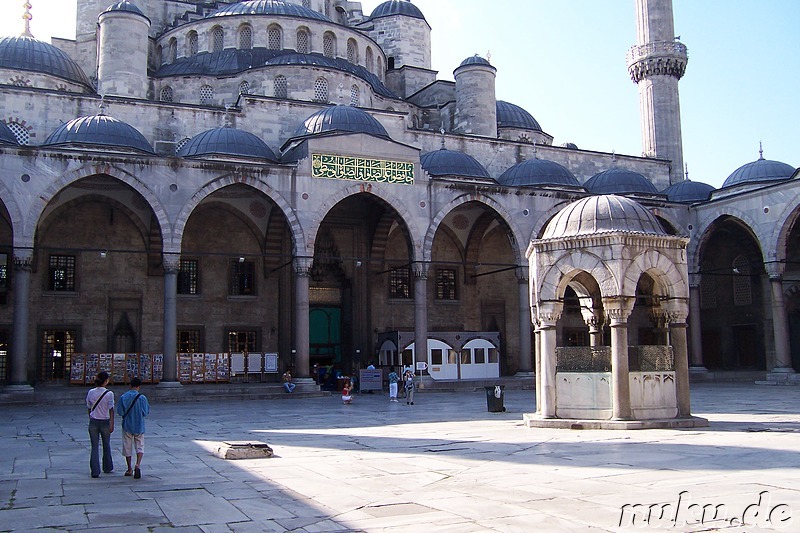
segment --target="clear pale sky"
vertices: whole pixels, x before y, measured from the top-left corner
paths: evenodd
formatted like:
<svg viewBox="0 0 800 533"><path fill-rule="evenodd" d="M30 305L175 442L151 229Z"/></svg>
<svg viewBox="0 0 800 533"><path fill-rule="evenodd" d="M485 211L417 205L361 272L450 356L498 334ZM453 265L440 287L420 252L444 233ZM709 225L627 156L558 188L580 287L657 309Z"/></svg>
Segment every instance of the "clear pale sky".
<svg viewBox="0 0 800 533"><path fill-rule="evenodd" d="M583 149L634 155L641 154L638 89L626 73L625 54L636 41L634 0L414 0L433 29L433 68L439 71L439 79L453 80L453 71L462 60L477 53L484 57L489 53L491 62L497 69L496 97L521 106L532 114L547 133L554 136L554 144L573 142ZM675 30L690 53L687 71L680 84L684 156L691 179L719 187L728 175L742 165L758 158L759 141L763 142L764 157L800 167L800 0L674 0ZM33 3L31 29L37 39L48 41L51 36L74 38L76 0L29 0ZM0 35L18 35L22 29L23 0L1 0ZM382 0L363 0L364 14L370 13Z"/></svg>

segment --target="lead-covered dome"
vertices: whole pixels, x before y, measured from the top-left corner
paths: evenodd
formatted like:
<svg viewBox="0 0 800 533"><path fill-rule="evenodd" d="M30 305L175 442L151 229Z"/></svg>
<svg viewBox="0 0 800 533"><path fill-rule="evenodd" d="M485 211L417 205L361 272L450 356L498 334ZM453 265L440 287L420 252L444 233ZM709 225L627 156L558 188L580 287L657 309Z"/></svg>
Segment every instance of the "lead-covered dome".
<svg viewBox="0 0 800 533"><path fill-rule="evenodd" d="M0 38L0 69L19 70L41 73L61 78L84 86L89 89L94 90L91 82L82 69L64 52L51 44L26 36Z"/></svg>
<svg viewBox="0 0 800 533"><path fill-rule="evenodd" d="M0 121L0 143L16 145L18 144L16 137L9 127L5 123Z"/></svg>
<svg viewBox="0 0 800 533"><path fill-rule="evenodd" d="M628 198L614 195L601 195L588 197L570 204L557 213L545 228L542 239L551 239L617 232L659 235L667 235L655 216L640 204Z"/></svg>
<svg viewBox="0 0 800 533"><path fill-rule="evenodd" d="M426 19L423 14L416 5L407 0L389 0L377 6L373 11L369 18L371 19L375 19L388 16L399 15L403 15L424 20Z"/></svg>
<svg viewBox="0 0 800 533"><path fill-rule="evenodd" d="M140 132L126 123L109 116L100 115L80 117L63 124L50 134L43 144L47 146L62 145L73 145L106 146L110 147L135 150L148 153L154 153L153 148Z"/></svg>
<svg viewBox="0 0 800 533"><path fill-rule="evenodd" d="M711 193L715 190L713 186L700 182L690 181L688 179L671 185L661 193L667 195L668 200L677 203L690 203L701 202L709 200Z"/></svg>
<svg viewBox="0 0 800 533"><path fill-rule="evenodd" d="M442 149L422 154L420 158L420 162L423 169L431 176L457 176L486 179L490 179L489 173L476 159L469 155L458 151L448 150L442 147Z"/></svg>
<svg viewBox="0 0 800 533"><path fill-rule="evenodd" d="M535 158L517 164L506 170L497 180L500 184L510 186L537 186L548 185L580 187L578 180L568 169L561 165L551 161Z"/></svg>
<svg viewBox="0 0 800 533"><path fill-rule="evenodd" d="M782 162L764 159L762 155L758 160L744 165L735 170L723 183L722 188L732 187L732 186L750 183L767 182L789 180L795 171L795 167Z"/></svg>
<svg viewBox="0 0 800 533"><path fill-rule="evenodd" d="M277 0L249 0L251 1L237 2L222 8L210 14L207 18L240 15L278 15L296 17L331 22L331 19L320 13L313 10L294 3Z"/></svg>
<svg viewBox="0 0 800 533"><path fill-rule="evenodd" d="M488 60L476 54L465 59L460 63L459 67L474 65L481 65L493 67Z"/></svg>
<svg viewBox="0 0 800 533"><path fill-rule="evenodd" d="M584 183L584 187L592 194L628 194L633 193L658 194L656 187L646 178L642 174L623 168L613 168L597 174Z"/></svg>
<svg viewBox="0 0 800 533"><path fill-rule="evenodd" d="M274 153L265 142L255 135L246 131L229 127L221 127L205 131L194 136L178 151L177 155L181 157L198 157L206 155L228 155L232 156L277 161L278 159Z"/></svg>
<svg viewBox="0 0 800 533"><path fill-rule="evenodd" d="M498 128L506 127L542 131L542 129L540 125L531 114L521 107L508 102L498 100L496 103L497 123Z"/></svg>
<svg viewBox="0 0 800 533"><path fill-rule="evenodd" d="M135 14L147 18L145 14L134 4L127 0L123 0L110 6L101 14L105 13L114 12L125 12Z"/></svg>
<svg viewBox="0 0 800 533"><path fill-rule="evenodd" d="M336 105L321 110L308 117L296 131L293 137L299 137L330 132L341 132L364 133L389 139L387 131L379 121L361 109L352 106Z"/></svg>

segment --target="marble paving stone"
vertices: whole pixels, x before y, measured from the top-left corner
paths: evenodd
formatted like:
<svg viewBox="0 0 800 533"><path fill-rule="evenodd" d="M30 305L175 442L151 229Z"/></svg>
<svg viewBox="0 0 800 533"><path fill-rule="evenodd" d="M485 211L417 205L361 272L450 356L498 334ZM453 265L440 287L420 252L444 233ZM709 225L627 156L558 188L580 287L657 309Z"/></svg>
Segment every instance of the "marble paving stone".
<svg viewBox="0 0 800 533"><path fill-rule="evenodd" d="M202 490L191 490L187 491L173 491L160 494L156 501L170 523L177 525L205 524L221 524L247 520L246 516L234 506L223 498L215 497Z"/></svg>

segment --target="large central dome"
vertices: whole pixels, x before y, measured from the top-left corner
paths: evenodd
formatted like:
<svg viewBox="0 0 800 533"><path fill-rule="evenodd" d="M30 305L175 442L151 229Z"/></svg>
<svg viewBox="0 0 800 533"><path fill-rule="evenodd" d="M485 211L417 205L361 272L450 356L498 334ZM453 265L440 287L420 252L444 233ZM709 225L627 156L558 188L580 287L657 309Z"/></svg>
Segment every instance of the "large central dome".
<svg viewBox="0 0 800 533"><path fill-rule="evenodd" d="M313 10L294 3L277 0L250 0L252 1L238 2L220 9L209 15L209 18L214 17L242 15L277 15L297 17L332 22L329 18L324 15Z"/></svg>
<svg viewBox="0 0 800 533"><path fill-rule="evenodd" d="M543 234L542 239L552 239L617 232L660 235L667 235L654 215L640 204L628 198L614 195L602 195L589 197L573 203L562 209L547 225Z"/></svg>

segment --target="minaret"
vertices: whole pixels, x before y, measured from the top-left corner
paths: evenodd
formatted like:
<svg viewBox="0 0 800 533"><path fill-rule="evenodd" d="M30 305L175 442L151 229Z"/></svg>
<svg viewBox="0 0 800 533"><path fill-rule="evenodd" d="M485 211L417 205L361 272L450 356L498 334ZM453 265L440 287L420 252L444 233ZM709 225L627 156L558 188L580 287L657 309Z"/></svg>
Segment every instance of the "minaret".
<svg viewBox="0 0 800 533"><path fill-rule="evenodd" d="M686 46L675 36L672 4L672 0L636 0L637 20L637 44L630 49L627 58L627 66L632 79L639 86L643 155L671 160L670 184L683 181L683 159L678 82L684 74L688 59Z"/></svg>

